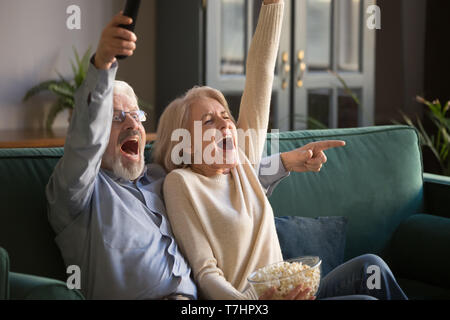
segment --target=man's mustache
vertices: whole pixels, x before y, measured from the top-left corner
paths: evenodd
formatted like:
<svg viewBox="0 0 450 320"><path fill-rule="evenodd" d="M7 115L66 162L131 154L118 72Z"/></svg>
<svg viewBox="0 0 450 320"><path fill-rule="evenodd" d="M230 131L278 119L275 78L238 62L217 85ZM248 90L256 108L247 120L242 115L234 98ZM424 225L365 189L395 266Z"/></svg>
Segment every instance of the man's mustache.
<svg viewBox="0 0 450 320"><path fill-rule="evenodd" d="M119 143L117 144L121 145L124 140L131 136L138 136L140 142L142 139L142 135L140 131L136 130L126 130L119 135L118 140Z"/></svg>

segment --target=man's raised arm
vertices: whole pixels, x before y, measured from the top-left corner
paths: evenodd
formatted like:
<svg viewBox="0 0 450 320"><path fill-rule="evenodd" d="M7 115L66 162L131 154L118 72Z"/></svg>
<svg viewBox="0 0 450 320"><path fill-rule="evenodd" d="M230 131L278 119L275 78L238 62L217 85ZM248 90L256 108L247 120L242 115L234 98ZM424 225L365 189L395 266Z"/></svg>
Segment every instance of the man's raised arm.
<svg viewBox="0 0 450 320"><path fill-rule="evenodd" d="M103 155L108 144L113 114L113 95L114 83L117 67L115 56L120 55L132 55L135 48L136 37L133 32L117 27L121 24L131 24L131 19L118 13L104 29L95 55L91 61L84 81L75 94L75 105L67 134L63 156L56 166L47 186L46 192L49 208L49 219L52 226L57 233L61 232L82 210L88 204L93 191L95 181L101 166Z"/></svg>

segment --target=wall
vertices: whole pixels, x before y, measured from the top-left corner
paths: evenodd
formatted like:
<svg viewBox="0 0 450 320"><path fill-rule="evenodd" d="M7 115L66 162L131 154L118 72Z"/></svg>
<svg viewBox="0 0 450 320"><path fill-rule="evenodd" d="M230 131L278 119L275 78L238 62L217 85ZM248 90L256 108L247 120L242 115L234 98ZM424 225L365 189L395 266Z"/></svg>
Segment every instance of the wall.
<svg viewBox="0 0 450 320"><path fill-rule="evenodd" d="M427 0L378 0L377 3L381 9L382 29L377 31L376 74L376 124L392 124L392 120L402 121L400 110L410 116L423 115L423 107L415 101L415 97L424 93L426 9Z"/></svg>
<svg viewBox="0 0 450 320"><path fill-rule="evenodd" d="M450 83L449 79L450 67L448 44L449 35L448 16L450 12L450 1L446 0L433 0L428 2L427 11L426 59L425 72L425 86L426 98L430 100L439 99L443 104L450 100Z"/></svg>
<svg viewBox="0 0 450 320"><path fill-rule="evenodd" d="M66 77L73 77L69 59L73 57L72 46L76 47L80 53L85 51L90 45L95 51L102 31L113 15L122 9L125 0L7 0L1 0L0 5L0 34L2 41L2 52L0 63L0 129L40 128L44 126L46 114L53 98L49 95L43 95L24 104L20 101L28 89L42 81L57 78L56 69ZM135 86L136 91L145 100L153 103L154 87L154 79L146 75L152 71L150 67L153 63L152 23L153 19L146 19L145 14L141 11L137 31L141 30L140 40L142 51L136 51L134 61L130 59L120 64L118 78L128 81ZM73 3L81 8L81 30L68 30L66 26L67 17L66 8ZM67 112L57 117L55 126L64 128L68 126ZM151 11L154 1L144 0L143 9ZM142 61L143 69L139 68L140 64L137 59Z"/></svg>

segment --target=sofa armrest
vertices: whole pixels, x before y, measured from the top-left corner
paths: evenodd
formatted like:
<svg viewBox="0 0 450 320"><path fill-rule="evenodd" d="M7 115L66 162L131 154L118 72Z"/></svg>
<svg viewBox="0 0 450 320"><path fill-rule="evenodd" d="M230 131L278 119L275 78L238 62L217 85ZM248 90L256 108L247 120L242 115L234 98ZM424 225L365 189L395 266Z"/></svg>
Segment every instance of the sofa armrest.
<svg viewBox="0 0 450 320"><path fill-rule="evenodd" d="M450 218L450 207L448 204L448 200L450 197L450 177L424 173L424 191L426 210L429 213L443 217Z"/></svg>
<svg viewBox="0 0 450 320"><path fill-rule="evenodd" d="M58 280L30 275L11 272L10 275L10 295L12 300L83 300L84 298L82 294L77 290L72 290L68 289L66 283Z"/></svg>
<svg viewBox="0 0 450 320"><path fill-rule="evenodd" d="M389 257L390 262L396 276L413 280L417 280L443 288L450 288L450 224L450 219L441 217L424 214L412 215L404 221L395 232L391 242Z"/></svg>
<svg viewBox="0 0 450 320"><path fill-rule="evenodd" d="M9 260L8 253L2 248L0 248L0 300L8 300L9 298Z"/></svg>

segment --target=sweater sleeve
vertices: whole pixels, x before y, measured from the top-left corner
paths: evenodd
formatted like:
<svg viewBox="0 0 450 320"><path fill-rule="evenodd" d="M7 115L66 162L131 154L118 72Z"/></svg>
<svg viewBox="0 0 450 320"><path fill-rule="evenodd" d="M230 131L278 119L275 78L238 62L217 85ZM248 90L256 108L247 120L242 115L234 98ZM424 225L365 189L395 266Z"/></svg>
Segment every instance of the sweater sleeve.
<svg viewBox="0 0 450 320"><path fill-rule="evenodd" d="M286 170L282 162L280 153L266 157L262 159L259 166L258 175L259 180L262 186L266 192L266 196L270 197L275 189L279 184L283 180L287 177L290 176L290 172Z"/></svg>
<svg viewBox="0 0 450 320"><path fill-rule="evenodd" d="M239 144L250 161L252 165L256 168L262 156L267 133L275 65L279 46L283 17L284 7L284 3L282 2L277 4L263 5L261 11L257 27L254 35L252 41L248 55L245 87L242 98L237 126L239 134ZM250 138L246 147L246 137Z"/></svg>
<svg viewBox="0 0 450 320"><path fill-rule="evenodd" d="M243 293L239 291L235 288L225 279L223 271L219 268L207 235L204 223L198 215L193 205L193 201L183 176L175 171L173 171L166 177L163 188L167 213L176 241L182 252L187 259L193 271L194 279L198 287L203 298L214 300L247 300L254 299L251 290L247 290Z"/></svg>

